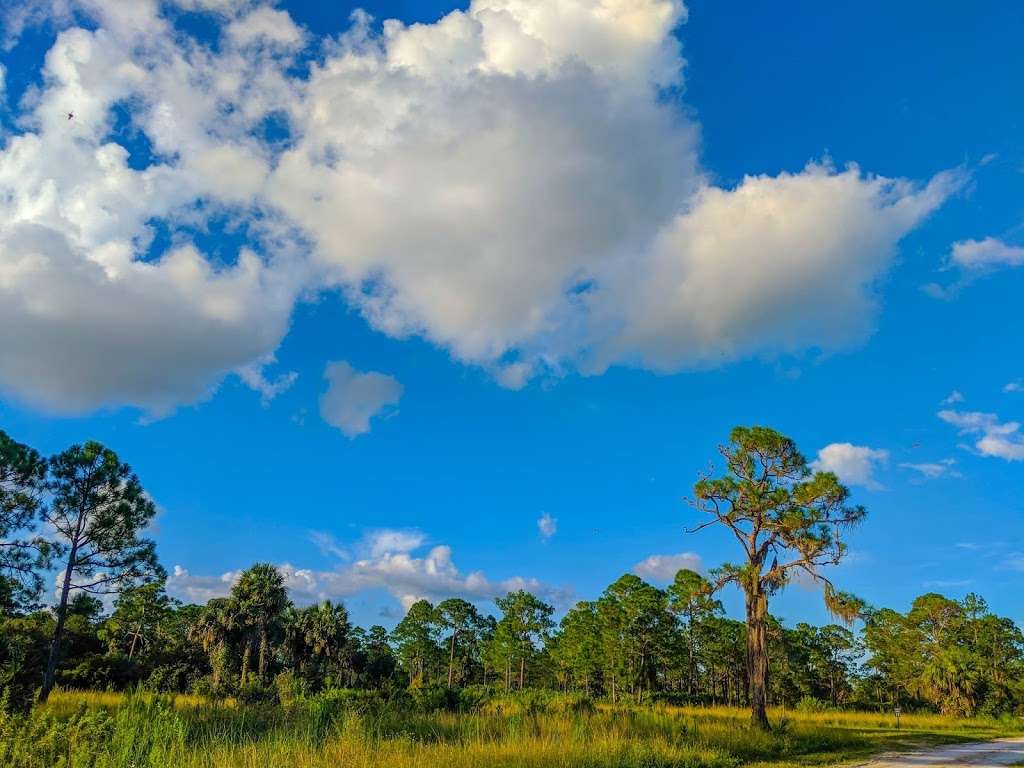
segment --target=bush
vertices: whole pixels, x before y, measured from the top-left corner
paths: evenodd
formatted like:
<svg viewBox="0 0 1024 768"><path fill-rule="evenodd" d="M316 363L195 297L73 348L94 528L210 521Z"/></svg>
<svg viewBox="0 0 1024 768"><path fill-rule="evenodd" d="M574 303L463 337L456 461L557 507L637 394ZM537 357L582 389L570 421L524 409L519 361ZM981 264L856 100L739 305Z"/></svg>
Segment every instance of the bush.
<svg viewBox="0 0 1024 768"><path fill-rule="evenodd" d="M259 681L255 679L251 679L238 686L237 697L242 703L251 704L273 702L276 698L276 691L272 688L263 684Z"/></svg>
<svg viewBox="0 0 1024 768"><path fill-rule="evenodd" d="M124 690L142 682L144 671L135 661L129 659L125 654L119 652L110 654L95 653L87 656L73 668L62 670L59 675L59 682L66 687L103 690L109 689Z"/></svg>
<svg viewBox="0 0 1024 768"><path fill-rule="evenodd" d="M833 709L829 704L809 695L804 695L797 703L795 707L796 711L807 713L826 712Z"/></svg>
<svg viewBox="0 0 1024 768"><path fill-rule="evenodd" d="M295 703L305 698L308 694L308 686L305 680L301 678L291 671L287 671L279 674L274 680L278 702L286 709L293 707Z"/></svg>
<svg viewBox="0 0 1024 768"><path fill-rule="evenodd" d="M145 686L148 690L159 693L183 693L194 689L197 681L194 670L191 666L183 664L166 664L155 667L146 680Z"/></svg>

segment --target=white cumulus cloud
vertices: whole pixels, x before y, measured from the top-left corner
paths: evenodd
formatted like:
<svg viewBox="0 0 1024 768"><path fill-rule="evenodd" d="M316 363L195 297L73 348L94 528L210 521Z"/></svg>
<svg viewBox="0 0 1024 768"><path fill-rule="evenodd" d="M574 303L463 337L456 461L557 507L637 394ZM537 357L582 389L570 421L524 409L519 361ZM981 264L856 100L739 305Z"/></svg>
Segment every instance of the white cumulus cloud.
<svg viewBox="0 0 1024 768"><path fill-rule="evenodd" d="M57 412L127 404L159 414L207 396L227 374L237 373L267 401L290 382L261 373L288 332L295 302L335 290L377 330L400 339L418 334L515 389L538 375L572 369L594 374L621 363L666 372L718 365L740 358L850 348L872 332L879 287L900 241L964 182L956 171L918 182L818 162L778 176L751 176L732 188L714 185L698 160L699 124L661 94L684 85L682 47L676 31L688 16L681 0L475 0L430 24L374 23L361 11L339 35L319 39L271 4L244 0L178 0L179 7L206 12L219 33L216 46L173 25L168 4L150 0L59 0L7 15L9 36L48 12L59 33L44 62L39 89L26 101L0 158L0 393ZM374 412L374 395L360 411L330 397L329 416L348 435L364 433ZM246 242L234 253L205 252L199 235L222 225ZM397 383L356 378L385 405L397 397ZM118 120L131 130L111 132Z"/></svg>
<svg viewBox="0 0 1024 768"><path fill-rule="evenodd" d="M878 466L887 462L889 457L889 452L883 449L877 449L865 446L859 446L848 443L833 443L826 446L819 451L817 458L812 464L812 469L835 473L842 482L878 490L884 488L874 475Z"/></svg>

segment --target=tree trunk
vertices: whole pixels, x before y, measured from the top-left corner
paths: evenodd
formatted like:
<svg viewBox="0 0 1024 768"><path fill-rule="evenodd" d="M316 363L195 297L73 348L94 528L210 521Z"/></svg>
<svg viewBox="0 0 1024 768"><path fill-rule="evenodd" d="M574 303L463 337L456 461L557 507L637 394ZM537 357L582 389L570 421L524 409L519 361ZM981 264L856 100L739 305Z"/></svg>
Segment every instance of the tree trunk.
<svg viewBox="0 0 1024 768"><path fill-rule="evenodd" d="M260 633L260 643L258 664L259 666L258 673L261 684L266 681L266 672L268 660L268 646L269 642L267 628L263 626Z"/></svg>
<svg viewBox="0 0 1024 768"><path fill-rule="evenodd" d="M748 675L751 710L751 720L754 727L766 731L770 729L767 713L767 692L768 670L767 641L767 595L757 586L748 591L746 598L747 624L747 651L746 658Z"/></svg>
<svg viewBox="0 0 1024 768"><path fill-rule="evenodd" d="M251 642L246 638L244 645L241 665L240 684L244 685L246 683L249 671L251 652Z"/></svg>
<svg viewBox="0 0 1024 768"><path fill-rule="evenodd" d="M133 634L128 656L129 662L133 657L137 642L140 636L141 626L139 626Z"/></svg>
<svg viewBox="0 0 1024 768"><path fill-rule="evenodd" d="M52 639L42 688L39 697L40 702L46 702L54 686L56 670L59 661L61 644L66 620L67 608L73 572L77 554L77 543L71 549L63 580L60 600L57 612L57 621Z"/></svg>
<svg viewBox="0 0 1024 768"><path fill-rule="evenodd" d="M453 683L454 663L455 653L456 633L453 629L451 640L447 687L452 689Z"/></svg>
<svg viewBox="0 0 1024 768"><path fill-rule="evenodd" d="M524 689L525 679L525 653L521 658L520 662L519 685L519 689L522 690Z"/></svg>
<svg viewBox="0 0 1024 768"><path fill-rule="evenodd" d="M695 647L694 636L694 611L689 609L688 636L689 655L688 666L688 671L687 690L688 698L692 700L694 689L694 679L695 675L694 656Z"/></svg>

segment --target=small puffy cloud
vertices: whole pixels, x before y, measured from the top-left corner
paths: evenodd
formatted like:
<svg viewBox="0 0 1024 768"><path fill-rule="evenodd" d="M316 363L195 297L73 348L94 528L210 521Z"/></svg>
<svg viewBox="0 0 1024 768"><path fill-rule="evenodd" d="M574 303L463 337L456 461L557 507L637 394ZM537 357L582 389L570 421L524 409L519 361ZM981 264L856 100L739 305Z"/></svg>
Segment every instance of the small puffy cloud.
<svg viewBox="0 0 1024 768"><path fill-rule="evenodd" d="M943 410L937 414L940 419L956 427L962 435L977 436L973 447L983 456L1001 458L1007 461L1024 461L1024 435L1020 431L1020 424L1016 422L1001 422L996 414L979 412L968 412L952 410Z"/></svg>
<svg viewBox="0 0 1024 768"><path fill-rule="evenodd" d="M557 533L557 519L553 518L549 513L544 512L537 521L538 530L542 540L547 541Z"/></svg>
<svg viewBox="0 0 1024 768"><path fill-rule="evenodd" d="M899 467L913 471L919 474L923 479L935 479L943 477L956 477L960 475L954 468L956 463L955 459L949 458L936 462L912 463L907 462L899 464Z"/></svg>
<svg viewBox="0 0 1024 768"><path fill-rule="evenodd" d="M377 558L390 553L407 553L418 549L426 543L426 537L424 533L414 530L380 529L368 532L364 537L360 547L369 553L369 558Z"/></svg>
<svg viewBox="0 0 1024 768"><path fill-rule="evenodd" d="M697 554L690 551L674 554L651 555L633 566L632 571L639 576L658 582L667 582L672 581L679 570L686 569L699 572L703 570L702 558Z"/></svg>
<svg viewBox="0 0 1024 768"><path fill-rule="evenodd" d="M483 604L516 589L525 589L562 608L570 604L571 590L552 586L537 579L514 576L502 579L490 579L482 571L463 572L453 563L451 547L437 544L423 552L425 539L423 534L405 531L381 529L370 533L354 547L365 552L366 556L332 570L316 570L285 563L278 565L293 600L300 603L311 603L327 599L338 600L372 590L385 590L407 608L418 599L440 600L457 595ZM177 565L168 579L168 590L171 595L197 602L204 602L213 597L226 595L239 577L241 571L230 571L218 576L196 576Z"/></svg>
<svg viewBox="0 0 1024 768"><path fill-rule="evenodd" d="M343 361L327 364L324 376L328 383L328 390L320 397L319 408L321 417L329 424L341 430L347 437L352 438L369 432L371 419L389 407L396 406L402 397L403 387L394 377L376 372L359 372Z"/></svg>
<svg viewBox="0 0 1024 768"><path fill-rule="evenodd" d="M964 401L965 399L964 395L958 390L953 390L950 395L943 399L940 404L945 405L950 405L959 403Z"/></svg>
<svg viewBox="0 0 1024 768"><path fill-rule="evenodd" d="M981 270L1002 267L1015 267L1024 266L1024 247L1009 245L997 238L989 237L980 240L969 240L959 241L953 244L950 259L951 264L969 270Z"/></svg>
<svg viewBox="0 0 1024 768"><path fill-rule="evenodd" d="M946 300L955 298L961 291L977 279L994 270L1024 266L1024 247L1011 245L997 238L987 237L981 240L972 239L955 242L952 246L945 268L959 270L959 279L947 286L932 282L922 286L922 290L931 297Z"/></svg>
<svg viewBox="0 0 1024 768"><path fill-rule="evenodd" d="M288 13L265 6L260 6L244 16L231 22L226 29L226 34L237 46L261 45L285 49L296 48L302 44L304 37L303 30L295 24Z"/></svg>
<svg viewBox="0 0 1024 768"><path fill-rule="evenodd" d="M850 443L833 443L821 449L816 460L812 464L812 468L817 471L827 471L836 474L841 481L853 485L860 485L876 491L884 487L875 479L875 472L879 465L886 463L890 455L886 450L854 445Z"/></svg>
<svg viewBox="0 0 1024 768"><path fill-rule="evenodd" d="M1016 380L1006 384L1003 388L1003 393L1017 393L1024 392L1024 380Z"/></svg>

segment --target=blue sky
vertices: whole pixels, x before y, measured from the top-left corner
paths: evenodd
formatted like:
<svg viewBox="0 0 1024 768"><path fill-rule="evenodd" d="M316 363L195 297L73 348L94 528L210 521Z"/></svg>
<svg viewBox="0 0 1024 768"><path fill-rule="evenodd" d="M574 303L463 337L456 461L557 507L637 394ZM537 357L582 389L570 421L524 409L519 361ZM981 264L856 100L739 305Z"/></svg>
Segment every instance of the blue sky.
<svg viewBox="0 0 1024 768"><path fill-rule="evenodd" d="M836 580L873 604L905 609L916 594L981 592L998 612L1022 619L1024 415L1020 298L1024 282L1024 153L1021 145L1024 12L1004 2L963 9L950 4L693 2L492 0L471 5L385 1L361 4L376 20L349 19L355 5L197 0L149 5L78 0L17 6L7 15L0 175L0 427L47 453L90 437L107 443L132 464L161 508L154 536L178 596L202 598L227 589L233 572L260 559L286 565L295 596L343 598L361 623L392 622L403 600L458 591L475 598L523 584L559 602L590 597L631 568L656 580L680 563L710 567L736 555L724 534L683 532L698 519L682 500L734 424L771 424L848 482L870 514ZM786 620L827 620L818 595L794 585L773 606Z"/></svg>

